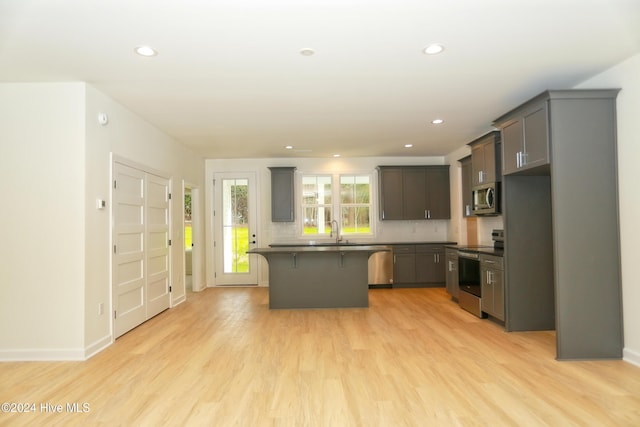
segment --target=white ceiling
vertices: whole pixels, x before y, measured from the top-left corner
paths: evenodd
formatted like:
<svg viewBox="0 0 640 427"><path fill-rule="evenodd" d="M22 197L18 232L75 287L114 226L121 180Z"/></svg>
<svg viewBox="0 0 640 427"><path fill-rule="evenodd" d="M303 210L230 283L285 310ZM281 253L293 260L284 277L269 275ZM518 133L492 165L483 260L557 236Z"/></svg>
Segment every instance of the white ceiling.
<svg viewBox="0 0 640 427"><path fill-rule="evenodd" d="M492 120L545 89L566 89L640 51L640 0L171 0L0 0L0 81L86 81L187 146L211 158L279 157L378 156L421 156L444 155L490 130ZM160 52L156 57L144 58L132 52L137 45L150 45ZM446 46L441 55L427 56L420 50L433 41ZM301 56L300 48L314 48L314 56ZM445 124L434 126L430 120L443 118ZM402 148L405 143L415 144L412 149ZM284 150L284 145L294 145L294 150Z"/></svg>

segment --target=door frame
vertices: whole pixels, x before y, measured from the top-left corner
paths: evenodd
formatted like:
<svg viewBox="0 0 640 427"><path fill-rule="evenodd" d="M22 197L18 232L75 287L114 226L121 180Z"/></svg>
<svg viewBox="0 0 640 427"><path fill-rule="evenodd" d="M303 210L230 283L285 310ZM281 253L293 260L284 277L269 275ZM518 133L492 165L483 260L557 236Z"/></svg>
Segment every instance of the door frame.
<svg viewBox="0 0 640 427"><path fill-rule="evenodd" d="M253 228L250 227L250 231L256 235L254 247L258 247L260 243L260 221L259 214L260 210L259 183L259 174L255 171L237 171L233 172L225 171L223 172L214 172L211 177L211 189L210 218L211 234L207 236L207 248L211 248L211 254L210 263L212 273L210 277L213 286L258 286L260 277L260 272L262 265L256 255L249 255L252 280L253 283L222 283L222 273L218 270L221 253L221 243L217 247L217 242L221 242L221 232L219 225L219 221L216 217L216 211L221 211L221 195L219 192L220 185L218 181L229 178L248 178L250 185L253 184L253 193L252 197L254 202L250 208L252 210Z"/></svg>
<svg viewBox="0 0 640 427"><path fill-rule="evenodd" d="M200 292L206 287L202 279L202 263L203 245L201 240L202 230L202 225L200 191L199 187L183 180L182 187L182 230L185 230L184 198L188 190L191 194L191 215L192 237L191 259L192 267L192 292ZM186 250L183 239L182 245L183 265L183 277L186 276Z"/></svg>

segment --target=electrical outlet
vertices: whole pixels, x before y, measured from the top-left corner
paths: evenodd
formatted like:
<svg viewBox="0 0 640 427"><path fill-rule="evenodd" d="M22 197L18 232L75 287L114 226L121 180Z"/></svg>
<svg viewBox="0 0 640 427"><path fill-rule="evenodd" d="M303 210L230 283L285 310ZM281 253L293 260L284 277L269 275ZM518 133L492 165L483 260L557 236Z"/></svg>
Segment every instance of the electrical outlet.
<svg viewBox="0 0 640 427"><path fill-rule="evenodd" d="M104 313L104 303L99 303L98 308L98 315L103 315Z"/></svg>

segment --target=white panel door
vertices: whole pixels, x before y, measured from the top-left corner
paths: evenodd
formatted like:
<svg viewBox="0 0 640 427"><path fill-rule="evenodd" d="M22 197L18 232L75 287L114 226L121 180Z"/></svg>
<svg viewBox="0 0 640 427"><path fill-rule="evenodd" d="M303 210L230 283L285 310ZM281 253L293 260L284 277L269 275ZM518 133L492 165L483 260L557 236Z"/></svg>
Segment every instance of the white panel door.
<svg viewBox="0 0 640 427"><path fill-rule="evenodd" d="M114 180L112 213L113 229L112 294L114 317L114 338L118 337L146 320L145 295L145 216L144 205L145 173L141 171L119 163L114 163Z"/></svg>
<svg viewBox="0 0 640 427"><path fill-rule="evenodd" d="M147 190L145 199L146 213L146 287L147 319L156 315L170 306L170 248L169 244L170 234L169 222L170 218L170 181L165 178L150 174L146 174L146 186Z"/></svg>
<svg viewBox="0 0 640 427"><path fill-rule="evenodd" d="M256 182L255 173L221 173L215 174L214 185L215 198L214 196L214 221L215 275L216 285L257 285L257 255L249 255L245 252L256 245L257 240L256 235L257 211Z"/></svg>

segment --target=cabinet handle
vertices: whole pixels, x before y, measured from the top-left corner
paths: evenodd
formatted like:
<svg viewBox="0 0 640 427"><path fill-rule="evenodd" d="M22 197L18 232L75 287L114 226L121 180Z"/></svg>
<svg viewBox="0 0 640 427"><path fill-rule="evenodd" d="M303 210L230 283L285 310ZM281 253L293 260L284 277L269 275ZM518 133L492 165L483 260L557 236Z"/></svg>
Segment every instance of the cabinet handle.
<svg viewBox="0 0 640 427"><path fill-rule="evenodd" d="M430 219L431 217L431 215L430 210L427 210L427 219Z"/></svg>
<svg viewBox="0 0 640 427"><path fill-rule="evenodd" d="M393 259L393 263L396 264L396 256L394 253Z"/></svg>
<svg viewBox="0 0 640 427"><path fill-rule="evenodd" d="M470 206L471 205L466 205L465 208L466 212L466 216L470 216L471 215Z"/></svg>
<svg viewBox="0 0 640 427"><path fill-rule="evenodd" d="M384 221L385 217L385 212L383 209L382 214L382 218Z"/></svg>
<svg viewBox="0 0 640 427"><path fill-rule="evenodd" d="M516 168L520 168L521 166L521 152L517 152L516 155Z"/></svg>
<svg viewBox="0 0 640 427"><path fill-rule="evenodd" d="M424 213L424 218L427 219L428 219L428 212L425 208Z"/></svg>

